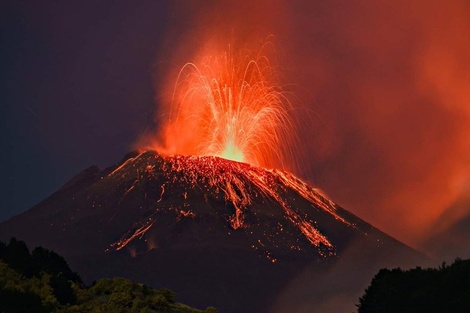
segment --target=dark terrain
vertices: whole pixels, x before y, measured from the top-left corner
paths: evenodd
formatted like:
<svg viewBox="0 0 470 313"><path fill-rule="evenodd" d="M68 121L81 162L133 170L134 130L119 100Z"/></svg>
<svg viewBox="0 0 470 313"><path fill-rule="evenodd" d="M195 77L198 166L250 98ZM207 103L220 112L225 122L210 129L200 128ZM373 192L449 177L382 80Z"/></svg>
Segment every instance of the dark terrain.
<svg viewBox="0 0 470 313"><path fill-rule="evenodd" d="M122 276L158 288L170 288L178 294L177 300L202 309L212 304L222 312L289 312L278 303L293 298L295 303L315 300L320 289L324 298L339 292L348 294L348 299L357 299L377 270L382 267L416 265L424 261L424 256L380 231L332 202L320 192L287 172L264 169L215 157L162 156L154 151L131 153L115 166L102 170L95 167L88 168L65 184L60 190L26 212L0 224L0 239L7 240L12 236L25 241L32 246L42 246L56 251L67 259L72 268L80 273L86 283L104 277Z"/></svg>

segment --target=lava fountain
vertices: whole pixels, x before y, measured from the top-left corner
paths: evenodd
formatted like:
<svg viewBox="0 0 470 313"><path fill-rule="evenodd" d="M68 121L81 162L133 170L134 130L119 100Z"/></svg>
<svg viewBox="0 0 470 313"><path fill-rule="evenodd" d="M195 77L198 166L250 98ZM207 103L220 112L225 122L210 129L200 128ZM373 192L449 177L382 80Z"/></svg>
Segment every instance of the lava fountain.
<svg viewBox="0 0 470 313"><path fill-rule="evenodd" d="M254 56L248 51L244 50L234 54L229 48L229 51L201 57L199 61L185 64L180 71L175 84L161 134L164 143L152 148L169 155L177 154L203 156L216 156L257 166L276 168L284 168L293 164L288 164L292 150L291 144L294 138L293 133L294 124L289 114L292 109L291 103L280 86L275 83L276 73L267 56L260 52Z"/></svg>

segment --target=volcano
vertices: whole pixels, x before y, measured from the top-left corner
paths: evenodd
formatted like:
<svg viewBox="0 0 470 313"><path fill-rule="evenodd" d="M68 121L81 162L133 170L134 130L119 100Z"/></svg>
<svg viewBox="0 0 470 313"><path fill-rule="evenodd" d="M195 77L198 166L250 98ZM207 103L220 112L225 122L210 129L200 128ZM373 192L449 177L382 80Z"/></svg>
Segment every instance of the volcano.
<svg viewBox="0 0 470 313"><path fill-rule="evenodd" d="M351 265L351 271L367 268L370 272L387 264L398 265L397 260L413 263L423 259L419 253L385 234L339 206L318 190L286 171L267 169L217 157L176 155L164 156L155 151L129 153L120 163L103 170L95 166L88 168L73 178L54 194L26 212L0 224L0 238L6 240L13 236L25 241L31 246L41 245L64 255L72 267L88 282L103 277L122 276L157 287L166 287L174 290L182 302L201 307L214 305L222 312L273 312L277 296L287 290L297 278L308 272L312 284L323 281L321 277L340 263Z"/></svg>

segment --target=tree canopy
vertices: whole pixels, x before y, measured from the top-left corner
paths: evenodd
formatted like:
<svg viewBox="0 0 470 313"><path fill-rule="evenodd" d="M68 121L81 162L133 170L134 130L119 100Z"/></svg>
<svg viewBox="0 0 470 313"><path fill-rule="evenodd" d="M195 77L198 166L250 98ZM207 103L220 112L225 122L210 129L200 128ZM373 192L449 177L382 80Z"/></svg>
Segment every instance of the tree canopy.
<svg viewBox="0 0 470 313"><path fill-rule="evenodd" d="M378 312L383 313L393 312L434 313L451 312L455 313L464 312L470 312L470 260L463 260L457 259L449 266L444 263L438 268L429 268L425 269L418 267L408 270L403 270L399 268L393 269L381 269L373 279L370 285L366 290L364 295L359 300L358 309L358 313L374 313Z"/></svg>

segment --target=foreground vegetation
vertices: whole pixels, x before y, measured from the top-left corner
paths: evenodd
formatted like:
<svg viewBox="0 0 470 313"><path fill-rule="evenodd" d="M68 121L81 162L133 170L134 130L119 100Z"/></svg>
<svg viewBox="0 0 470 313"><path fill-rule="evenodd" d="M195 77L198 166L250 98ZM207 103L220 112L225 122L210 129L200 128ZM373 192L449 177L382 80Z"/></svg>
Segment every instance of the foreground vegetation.
<svg viewBox="0 0 470 313"><path fill-rule="evenodd" d="M0 241L0 312L6 313L15 312L34 312L79 313L83 312L106 313L132 312L141 313L159 312L164 313L216 313L217 309L210 307L203 311L175 302L175 294L167 289L156 290L145 285L132 282L123 278L101 279L89 286L85 286L79 276L70 269L64 259L57 254L41 247L37 247L30 253L25 243L12 238L8 245Z"/></svg>
<svg viewBox="0 0 470 313"><path fill-rule="evenodd" d="M450 312L454 313L465 312L470 312L470 260L463 260L457 259L453 264L449 266L444 263L437 269L433 268L423 269L419 267L410 270L392 269L382 269L373 279L370 286L366 290L365 294L360 298L358 308L358 313L392 313L400 312L405 313L409 312L418 313L435 313Z"/></svg>

